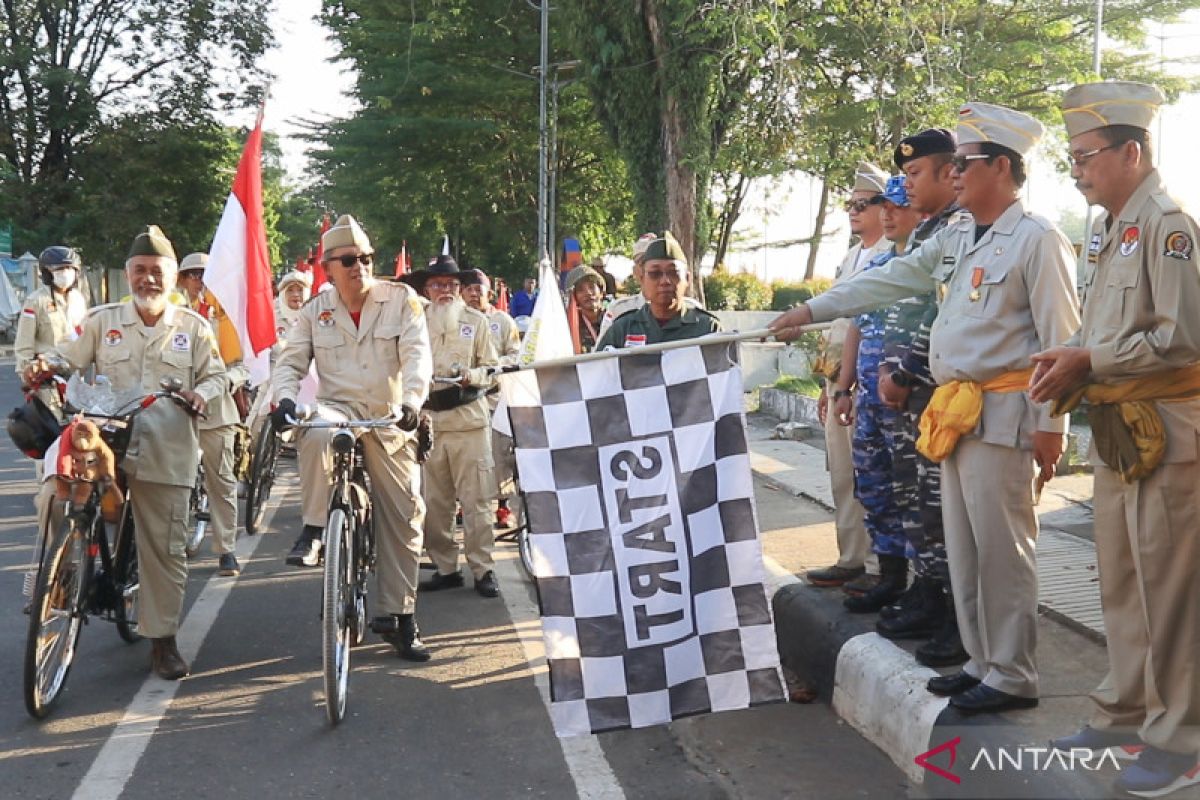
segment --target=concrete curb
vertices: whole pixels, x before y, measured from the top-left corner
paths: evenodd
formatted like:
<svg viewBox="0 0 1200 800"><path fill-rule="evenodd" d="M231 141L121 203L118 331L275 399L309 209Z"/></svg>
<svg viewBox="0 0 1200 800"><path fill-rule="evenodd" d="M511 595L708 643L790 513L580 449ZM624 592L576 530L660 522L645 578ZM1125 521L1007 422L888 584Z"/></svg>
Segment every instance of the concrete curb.
<svg viewBox="0 0 1200 800"><path fill-rule="evenodd" d="M883 751L927 797L986 798L1104 798L1112 795L1110 785L1095 774L1049 762L1046 769L989 768L988 757L997 762L997 752L1026 755L1026 766L1036 763L1030 748L1044 750L1047 744L1021 723L1021 714L964 716L925 689L925 682L937 672L917 664L911 653L873 632L875 615L850 615L841 606L842 593L798 582L781 586L772 599L782 663L833 707L837 714ZM941 750L927 760L960 780L960 784L917 763L916 758L939 746ZM953 742L954 758L946 748Z"/></svg>

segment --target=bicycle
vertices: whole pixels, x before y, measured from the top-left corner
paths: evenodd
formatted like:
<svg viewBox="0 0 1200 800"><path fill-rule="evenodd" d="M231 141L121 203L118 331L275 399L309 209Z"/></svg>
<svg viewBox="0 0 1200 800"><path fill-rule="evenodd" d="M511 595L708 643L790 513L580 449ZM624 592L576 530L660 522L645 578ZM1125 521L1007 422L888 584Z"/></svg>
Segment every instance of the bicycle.
<svg viewBox="0 0 1200 800"><path fill-rule="evenodd" d="M193 558L198 552L207 531L211 518L209 498L206 487L206 475L203 464L202 452L198 457L198 462L196 476L189 498L189 523L192 530L185 545L185 554L188 559Z"/></svg>
<svg viewBox="0 0 1200 800"><path fill-rule="evenodd" d="M61 694L72 665L83 626L91 616L114 622L123 641L134 643L141 639L137 626L139 575L133 520L128 488L119 488L122 510L110 543L101 502L112 485L107 479L92 480L76 475L57 477L72 487L88 484L87 498L77 502L74 497L63 501L65 515L58 531L43 540L31 606L24 662L24 699L28 713L37 720L46 717ZM83 417L97 424L103 439L113 451L119 465L129 441L129 434L135 417L159 399L168 398L191 410L178 385L164 380L164 389L129 403L111 415L85 413Z"/></svg>
<svg viewBox="0 0 1200 800"><path fill-rule="evenodd" d="M254 535L258 532L275 479L278 459L280 452L280 435L273 420L268 415L262 425L255 442L250 464L244 515L244 526L248 535Z"/></svg>
<svg viewBox="0 0 1200 800"><path fill-rule="evenodd" d="M332 486L323 540L322 648L326 713L331 724L336 725L344 718L347 702L351 648L363 642L369 623L367 604L368 578L374 570L376 557L369 478L365 469L360 435L365 430L395 427L399 419L393 415L379 419L342 421L311 418L298 420L294 427L302 429L335 429L329 445L333 458Z"/></svg>

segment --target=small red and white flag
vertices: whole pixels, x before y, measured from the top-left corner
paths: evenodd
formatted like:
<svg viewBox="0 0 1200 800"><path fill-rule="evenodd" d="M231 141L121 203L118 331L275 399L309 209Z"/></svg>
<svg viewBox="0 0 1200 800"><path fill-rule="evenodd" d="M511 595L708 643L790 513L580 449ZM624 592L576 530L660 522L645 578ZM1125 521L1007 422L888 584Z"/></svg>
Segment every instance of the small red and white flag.
<svg viewBox="0 0 1200 800"><path fill-rule="evenodd" d="M411 269L411 260L407 252L406 241L403 241L401 249L396 257L394 277L399 278L408 273Z"/></svg>
<svg viewBox="0 0 1200 800"><path fill-rule="evenodd" d="M324 252L323 239L325 234L329 229L331 225L328 214L323 215L315 256L312 256L310 250L310 261L313 266L313 282L312 293L315 295L328 280L326 273L323 267L323 256Z"/></svg>
<svg viewBox="0 0 1200 800"><path fill-rule="evenodd" d="M260 383L269 377L269 350L277 339L273 300L271 268L263 214L261 168L262 136L262 111L247 140L225 208L211 246L205 276L206 287L217 299L238 334L242 360L249 372L252 385Z"/></svg>

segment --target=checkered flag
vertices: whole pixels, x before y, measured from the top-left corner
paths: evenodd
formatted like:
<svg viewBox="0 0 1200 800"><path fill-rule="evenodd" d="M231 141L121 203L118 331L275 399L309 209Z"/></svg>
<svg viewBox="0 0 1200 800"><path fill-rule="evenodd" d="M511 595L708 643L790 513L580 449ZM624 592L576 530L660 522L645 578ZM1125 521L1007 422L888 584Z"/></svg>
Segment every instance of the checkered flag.
<svg viewBox="0 0 1200 800"><path fill-rule="evenodd" d="M735 343L725 341L651 353L639 353L538 368L503 381L515 441L518 472L525 499L550 677L552 712L557 733L565 736L664 723L680 717L784 700L784 693L756 518Z"/></svg>

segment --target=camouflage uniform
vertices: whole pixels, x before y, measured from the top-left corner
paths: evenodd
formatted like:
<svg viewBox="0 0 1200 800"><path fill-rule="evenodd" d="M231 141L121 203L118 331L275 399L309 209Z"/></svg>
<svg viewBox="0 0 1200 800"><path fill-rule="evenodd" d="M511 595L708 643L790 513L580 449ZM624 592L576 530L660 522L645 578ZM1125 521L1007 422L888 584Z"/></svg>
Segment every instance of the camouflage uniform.
<svg viewBox="0 0 1200 800"><path fill-rule="evenodd" d="M929 372L929 333L937 313L937 296L931 292L900 301L884 310L883 335L884 362L894 370L901 369L913 377L906 409L898 414L896 425L889 429L888 446L893 462L893 491L908 547L908 553L917 575L932 577L944 586L950 585L941 506L941 467L916 451L916 442L919 436L919 420L932 395L935 384ZM916 230L909 248L914 248L946 225L960 211L956 203L922 223Z"/></svg>
<svg viewBox="0 0 1200 800"><path fill-rule="evenodd" d="M888 440L892 431L899 430L901 413L884 405L878 397L878 375L884 352L884 309L858 315L854 321L861 334L856 365L855 423L852 450L855 478L855 495L865 509L865 524L872 543L872 551L881 556L906 557L905 525L902 520L902 505L896 490L904 486L894 478L893 452ZM872 258L863 271L869 271L882 265L893 257L893 251L888 251Z"/></svg>

